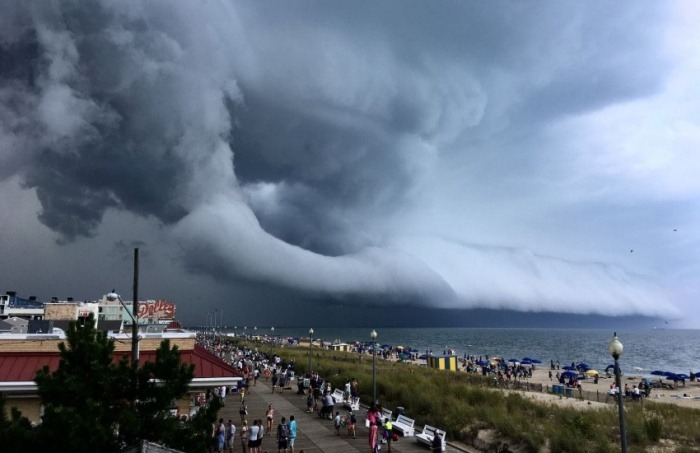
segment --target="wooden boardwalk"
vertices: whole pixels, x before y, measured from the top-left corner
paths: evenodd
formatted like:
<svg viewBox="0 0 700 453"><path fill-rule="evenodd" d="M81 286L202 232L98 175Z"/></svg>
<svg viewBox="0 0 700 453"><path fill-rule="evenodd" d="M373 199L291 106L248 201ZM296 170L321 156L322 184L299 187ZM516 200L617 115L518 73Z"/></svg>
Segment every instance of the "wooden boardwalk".
<svg viewBox="0 0 700 453"><path fill-rule="evenodd" d="M358 421L356 439L347 437L347 430L342 428L339 438L336 434L332 420L321 419L316 412L306 413L306 396L296 395L296 384L293 390L286 389L281 393L272 393L270 385L261 378L256 385L249 387L245 397L248 410L248 425L252 425L252 420L260 418L265 423L265 415L268 405L272 404L275 409L275 416L272 437L266 433L262 445L262 452L277 452L276 427L282 416L289 420L289 415L294 415L298 426L298 434L295 444L295 453L306 453L331 452L336 453L357 452L370 453L368 441L368 429L364 426L365 408L356 413ZM240 405L240 397L234 394L228 396L219 416L226 420L232 419L237 428L237 433L234 451L241 451L239 434L240 416L238 412ZM405 438L400 437L398 441L392 443L392 453L423 453L430 452L429 448L419 443L412 437ZM339 408L340 415L345 416L349 410ZM389 452L385 443L382 447L382 453ZM448 451L455 451L448 446Z"/></svg>

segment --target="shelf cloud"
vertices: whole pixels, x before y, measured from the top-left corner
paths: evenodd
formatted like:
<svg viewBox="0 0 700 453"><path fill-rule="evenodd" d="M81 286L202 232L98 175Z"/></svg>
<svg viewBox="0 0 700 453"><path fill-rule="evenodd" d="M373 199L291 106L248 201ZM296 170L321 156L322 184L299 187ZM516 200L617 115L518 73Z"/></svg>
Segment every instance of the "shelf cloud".
<svg viewBox="0 0 700 453"><path fill-rule="evenodd" d="M696 217L699 188L693 168L700 168L698 157L688 151L698 144L698 113L687 97L700 65L685 60L670 29L679 16L695 17L692 6L633 1L612 5L571 2L500 5L448 3L437 7L420 2L334 2L291 4L281 2L92 1L24 2L8 5L0 24L0 182L16 181L37 197L37 220L51 231L60 251L88 241L118 242L122 239L105 227L105 217L147 219L144 241L160 242L183 267L161 281L161 291L186 275L206 275L220 286L242 281L303 297L342 301L349 297L392 304L449 308L481 308L611 315L681 316L685 302L674 287L692 285L689 269L697 269L698 237L685 232Z"/></svg>

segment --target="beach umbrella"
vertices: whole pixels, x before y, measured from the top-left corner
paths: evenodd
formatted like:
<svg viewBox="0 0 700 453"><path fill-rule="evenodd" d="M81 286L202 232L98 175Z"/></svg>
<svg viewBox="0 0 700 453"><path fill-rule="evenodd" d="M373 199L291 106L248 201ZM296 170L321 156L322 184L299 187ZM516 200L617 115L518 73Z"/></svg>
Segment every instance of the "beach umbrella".
<svg viewBox="0 0 700 453"><path fill-rule="evenodd" d="M564 370L569 371L575 371L576 369L575 367L569 366L565 366L561 368Z"/></svg>
<svg viewBox="0 0 700 453"><path fill-rule="evenodd" d="M489 366L492 364L488 361L482 361L484 360L477 362L478 365L484 367Z"/></svg>
<svg viewBox="0 0 700 453"><path fill-rule="evenodd" d="M696 373L695 372L695 377L698 378L700 378L700 372Z"/></svg>
<svg viewBox="0 0 700 453"><path fill-rule="evenodd" d="M520 363L523 365L531 365L534 363L530 360L527 360L523 359Z"/></svg>
<svg viewBox="0 0 700 453"><path fill-rule="evenodd" d="M585 371L591 368L590 367L588 364L587 364L582 362L578 364L577 363L576 368Z"/></svg>
<svg viewBox="0 0 700 453"><path fill-rule="evenodd" d="M650 373L651 375L664 376L666 372L659 370L655 370Z"/></svg>
<svg viewBox="0 0 700 453"><path fill-rule="evenodd" d="M517 359L512 358L508 360L508 362L517 363L519 363L519 360Z"/></svg>
<svg viewBox="0 0 700 453"><path fill-rule="evenodd" d="M423 354L419 356L419 359L422 360L426 360L428 359L428 355L427 354Z"/></svg>
<svg viewBox="0 0 700 453"><path fill-rule="evenodd" d="M614 369L615 366L613 365L615 364L611 364L609 365L605 368L605 372L606 371L613 369Z"/></svg>
<svg viewBox="0 0 700 453"><path fill-rule="evenodd" d="M574 371L564 371L562 374L561 372L561 376L565 378L574 377L578 377L578 373Z"/></svg>
<svg viewBox="0 0 700 453"><path fill-rule="evenodd" d="M593 369L589 369L585 371L585 374L588 376L598 376L599 374L599 372Z"/></svg>
<svg viewBox="0 0 700 453"><path fill-rule="evenodd" d="M540 364L543 362L539 360L534 358L531 358L530 361L534 364Z"/></svg>
<svg viewBox="0 0 700 453"><path fill-rule="evenodd" d="M690 376L684 373L679 373L681 374L676 374L675 377L679 380L689 380L690 378Z"/></svg>

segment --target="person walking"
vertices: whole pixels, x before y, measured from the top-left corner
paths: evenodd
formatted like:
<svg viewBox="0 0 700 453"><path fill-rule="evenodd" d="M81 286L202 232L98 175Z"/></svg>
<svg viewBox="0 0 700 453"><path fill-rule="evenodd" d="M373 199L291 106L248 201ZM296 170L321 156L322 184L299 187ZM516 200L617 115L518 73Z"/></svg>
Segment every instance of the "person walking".
<svg viewBox="0 0 700 453"><path fill-rule="evenodd" d="M261 426L258 425L258 420L254 420L248 431L248 451L251 453L257 453L257 442L259 434L261 430Z"/></svg>
<svg viewBox="0 0 700 453"><path fill-rule="evenodd" d="M357 421L355 413L351 411L347 416L346 420L347 430L347 434L348 438L352 436L354 440L355 437L356 439L356 425Z"/></svg>
<svg viewBox="0 0 700 453"><path fill-rule="evenodd" d="M297 423L293 414L290 416L289 425L289 439L288 444L290 452L290 453L294 453L294 446L297 435Z"/></svg>
<svg viewBox="0 0 700 453"><path fill-rule="evenodd" d="M233 453L233 448L236 430L236 426L233 423L231 419L229 419L226 425L225 451L228 453Z"/></svg>
<svg viewBox="0 0 700 453"><path fill-rule="evenodd" d="M274 409L272 404L270 404L266 412L267 426L268 435L271 437L272 435L272 429L274 421Z"/></svg>
<svg viewBox="0 0 700 453"><path fill-rule="evenodd" d="M435 430L433 440L431 446L431 451L435 453L439 453L442 452L442 448L443 440L440 434Z"/></svg>
<svg viewBox="0 0 700 453"><path fill-rule="evenodd" d="M247 421L243 420L241 424L240 436L241 440L242 451L243 453L247 453L248 451L248 425Z"/></svg>
<svg viewBox="0 0 700 453"><path fill-rule="evenodd" d="M278 381L278 375L276 371L277 370L273 370L271 379L272 393L275 393L275 389L277 385Z"/></svg>
<svg viewBox="0 0 700 453"><path fill-rule="evenodd" d="M289 429L286 423L286 418L282 417L279 424L277 428L277 433L278 453L287 453L288 443Z"/></svg>
<svg viewBox="0 0 700 453"><path fill-rule="evenodd" d="M217 430L216 440L217 442L217 452L223 453L225 444L226 434L226 427L224 423L224 419L220 418L216 428Z"/></svg>
<svg viewBox="0 0 700 453"><path fill-rule="evenodd" d="M386 417L384 421L384 428L383 437L386 442L387 446L387 453L391 453L392 449L391 445L392 443L393 429L393 425L390 418Z"/></svg>
<svg viewBox="0 0 700 453"><path fill-rule="evenodd" d="M370 449L370 453L377 453L377 446L379 445L378 438L379 426L381 423L380 421L376 421L370 425L369 430L369 440L368 438Z"/></svg>

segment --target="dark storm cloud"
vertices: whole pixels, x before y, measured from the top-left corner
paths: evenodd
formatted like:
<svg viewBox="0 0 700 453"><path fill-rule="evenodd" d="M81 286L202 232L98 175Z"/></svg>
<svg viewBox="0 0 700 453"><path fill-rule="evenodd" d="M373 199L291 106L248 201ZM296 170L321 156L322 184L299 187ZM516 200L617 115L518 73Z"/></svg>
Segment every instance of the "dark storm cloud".
<svg viewBox="0 0 700 453"><path fill-rule="evenodd" d="M47 4L39 2L12 6L1 23L0 158L2 177L20 176L25 187L35 189L42 210L38 218L65 242L95 234L106 212L115 209L158 220L182 250L184 263L192 272L207 273L220 281L244 279L323 298L366 297L447 307L500 306L522 310L555 309L564 301L569 312L636 313L652 305L657 312L671 307L655 286L618 267L548 256L508 245L485 247L465 231L458 240L444 240L441 229L469 229L460 212L468 208L441 210L437 207L457 200L491 202L489 196L515 187L524 200L532 189L523 184L553 149L536 143L548 124L566 116L649 95L662 87L666 70L657 47L660 31L651 25L664 20L663 4L514 3L509 5L450 2L437 7L423 2L206 2L202 4L171 2L66 1ZM452 188L468 184L487 195ZM594 295L582 295L589 286L597 286ZM533 143L522 146L525 133Z"/></svg>

